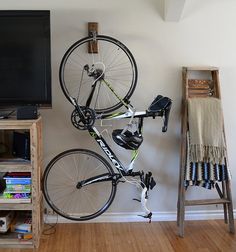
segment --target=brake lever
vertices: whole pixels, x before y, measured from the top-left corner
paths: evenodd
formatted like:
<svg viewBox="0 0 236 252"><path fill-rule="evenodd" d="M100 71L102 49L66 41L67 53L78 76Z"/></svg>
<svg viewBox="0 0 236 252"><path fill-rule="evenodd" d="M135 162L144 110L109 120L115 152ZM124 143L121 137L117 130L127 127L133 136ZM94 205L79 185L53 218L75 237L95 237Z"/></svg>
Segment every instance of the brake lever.
<svg viewBox="0 0 236 252"><path fill-rule="evenodd" d="M166 132L168 127L169 116L172 104L172 101L170 100L168 105L166 107L163 112L163 117L164 121L163 124L164 124L162 128L162 132Z"/></svg>

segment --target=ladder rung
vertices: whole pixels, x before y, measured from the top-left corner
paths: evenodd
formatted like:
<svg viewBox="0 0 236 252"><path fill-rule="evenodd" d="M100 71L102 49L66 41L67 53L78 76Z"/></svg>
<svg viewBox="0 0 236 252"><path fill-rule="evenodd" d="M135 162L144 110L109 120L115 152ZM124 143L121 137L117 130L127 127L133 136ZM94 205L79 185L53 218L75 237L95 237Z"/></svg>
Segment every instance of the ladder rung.
<svg viewBox="0 0 236 252"><path fill-rule="evenodd" d="M185 206L203 205L218 204L230 203L230 201L226 199L204 199L200 200L185 200Z"/></svg>
<svg viewBox="0 0 236 252"><path fill-rule="evenodd" d="M200 66L196 67L186 67L185 66L186 70L191 71L217 71L219 68L211 66Z"/></svg>
<svg viewBox="0 0 236 252"><path fill-rule="evenodd" d="M210 88L208 87L212 86L213 82L213 80L209 80L195 79L189 79L188 82L188 87L191 88Z"/></svg>
<svg viewBox="0 0 236 252"><path fill-rule="evenodd" d="M193 94L189 94L189 98L193 98L198 97L202 98L211 96L211 93L197 93Z"/></svg>

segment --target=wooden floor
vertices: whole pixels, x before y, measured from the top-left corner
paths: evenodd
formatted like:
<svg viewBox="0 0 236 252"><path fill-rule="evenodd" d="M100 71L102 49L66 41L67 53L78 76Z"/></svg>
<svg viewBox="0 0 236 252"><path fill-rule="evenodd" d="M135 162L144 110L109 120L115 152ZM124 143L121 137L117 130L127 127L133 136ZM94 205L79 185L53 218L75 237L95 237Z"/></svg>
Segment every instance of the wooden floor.
<svg viewBox="0 0 236 252"><path fill-rule="evenodd" d="M56 233L52 235L42 235L40 246L38 250L23 249L0 249L0 252L28 252L32 251L37 252L119 252L170 252L174 251L177 252L213 252L217 251L228 252L236 252L236 235L228 234L227 226L220 220L212 221L186 221L185 230L185 237L181 238L177 236L177 231L176 222L166 222L140 223L102 223L90 224L86 223L66 224L58 224L56 228Z"/></svg>

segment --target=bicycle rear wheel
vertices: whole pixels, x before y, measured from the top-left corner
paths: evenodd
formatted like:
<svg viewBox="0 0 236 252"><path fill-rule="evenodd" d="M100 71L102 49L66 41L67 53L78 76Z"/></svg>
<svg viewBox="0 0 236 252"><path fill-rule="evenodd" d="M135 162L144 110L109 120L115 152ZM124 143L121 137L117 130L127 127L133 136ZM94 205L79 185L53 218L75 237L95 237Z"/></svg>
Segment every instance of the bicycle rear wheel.
<svg viewBox="0 0 236 252"><path fill-rule="evenodd" d="M68 219L80 221L92 219L103 213L111 204L115 196L116 190L116 184L113 180L105 181L101 180L93 183L87 181L87 185L81 186L86 179L93 178L94 181L99 178L107 176L107 177L111 177L114 173L110 165L103 157L92 151L83 149L72 149L61 153L51 160L51 161L46 168L43 177L43 191L46 201L53 210L60 215Z"/></svg>
<svg viewBox="0 0 236 252"><path fill-rule="evenodd" d="M87 37L80 40L75 43L68 49L63 58L60 65L59 75L61 87L66 98L71 102L71 98L75 98L80 105L84 106L88 106L93 109L98 113L106 113L114 111L123 105L121 100L126 101L130 98L136 86L138 73L136 63L133 56L127 47L116 39L102 35L97 35L95 39L98 46L98 51L93 53L93 46L90 47L90 52L88 52L88 48L94 41L94 37ZM91 100L88 105L88 98L91 94L91 90L95 84L94 92L91 97Z"/></svg>

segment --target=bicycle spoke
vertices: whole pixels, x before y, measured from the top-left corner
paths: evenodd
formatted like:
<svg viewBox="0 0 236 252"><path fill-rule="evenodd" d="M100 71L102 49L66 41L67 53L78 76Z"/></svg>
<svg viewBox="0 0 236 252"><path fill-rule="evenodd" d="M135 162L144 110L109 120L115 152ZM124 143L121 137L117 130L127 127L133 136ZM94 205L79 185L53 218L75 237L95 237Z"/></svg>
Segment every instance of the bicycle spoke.
<svg viewBox="0 0 236 252"><path fill-rule="evenodd" d="M90 197L87 197L88 201L90 205L91 206L92 206L94 212L95 212L99 209L95 209L97 208L95 207L93 201L90 199L91 195L92 194L87 193L89 192L85 190L87 189L84 189L84 193Z"/></svg>

